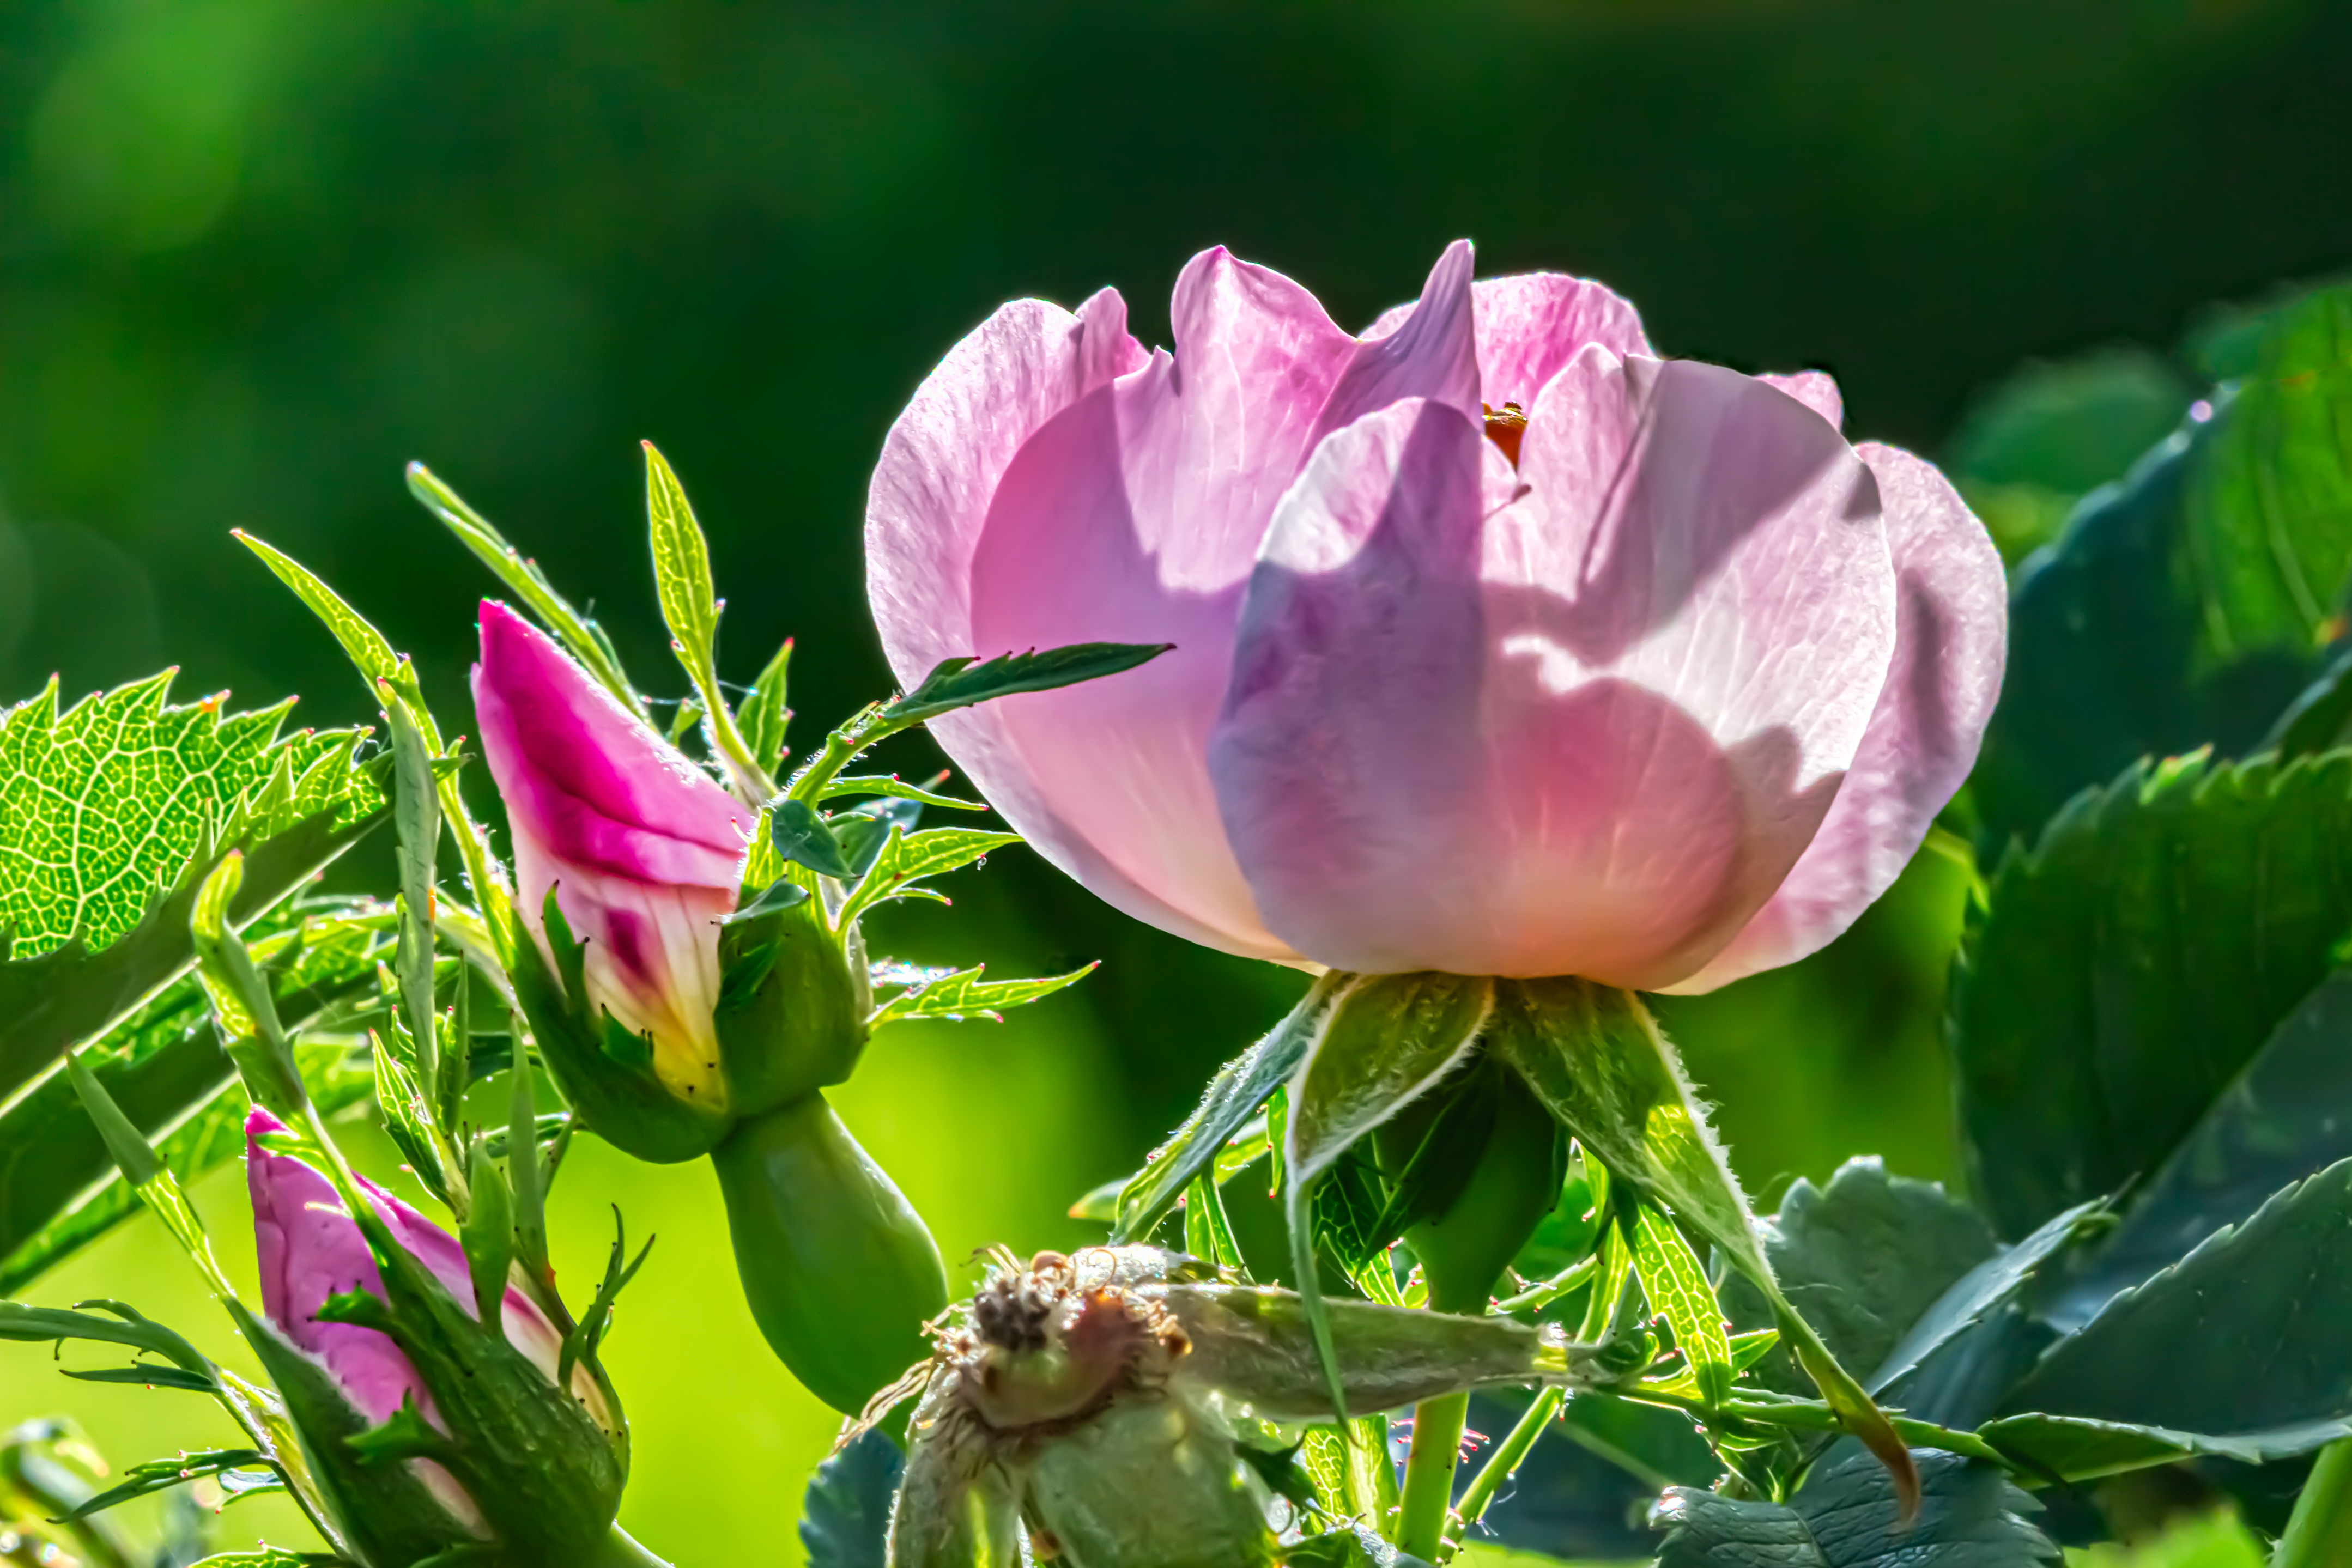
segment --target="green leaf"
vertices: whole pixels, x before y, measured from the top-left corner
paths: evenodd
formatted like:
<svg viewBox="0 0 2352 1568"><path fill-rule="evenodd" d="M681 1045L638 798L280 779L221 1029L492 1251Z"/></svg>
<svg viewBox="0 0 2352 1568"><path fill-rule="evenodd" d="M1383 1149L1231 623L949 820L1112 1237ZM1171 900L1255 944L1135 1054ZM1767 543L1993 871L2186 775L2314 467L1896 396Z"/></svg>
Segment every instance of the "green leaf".
<svg viewBox="0 0 2352 1568"><path fill-rule="evenodd" d="M54 1061L67 1045L104 1032L184 969L192 959L187 922L201 881L228 852L247 851L246 882L230 916L240 925L282 899L368 830L383 800L372 769L355 762L360 731L278 735L289 706L224 716L220 697L184 706L168 704L170 672L58 711L56 682L32 700L0 715L0 1099L11 1094Z"/></svg>
<svg viewBox="0 0 2352 1568"><path fill-rule="evenodd" d="M884 1568L890 1511L906 1462L898 1444L879 1429L868 1428L819 1465L805 1490L798 1533L808 1568Z"/></svg>
<svg viewBox="0 0 2352 1568"><path fill-rule="evenodd" d="M2352 1416L2352 1394L2343 1372L2352 1362L2352 1159L2278 1192L2244 1223L2215 1233L2176 1264L2108 1301L2089 1322L2052 1347L2006 1400L2006 1412L2078 1416L2225 1437L2304 1428L2315 1435Z"/></svg>
<svg viewBox="0 0 2352 1568"><path fill-rule="evenodd" d="M1735 1374L1724 1314L1701 1264L1672 1220L1646 1203L1636 1209L1629 1238L1635 1270L1652 1309L1665 1318L1702 1401L1711 1408L1728 1396Z"/></svg>
<svg viewBox="0 0 2352 1568"><path fill-rule="evenodd" d="M491 1160L484 1140L477 1139L473 1145L468 1176L469 1210L461 1230L461 1243L467 1263L478 1322L498 1322L515 1252L514 1209L506 1177ZM535 1166L539 1148L534 1141L517 1151L518 1164Z"/></svg>
<svg viewBox="0 0 2352 1568"><path fill-rule="evenodd" d="M2252 749L2256 752L2277 751L2285 758L2323 753L2352 741L2352 650L2336 658L2318 677L2298 695Z"/></svg>
<svg viewBox="0 0 2352 1568"><path fill-rule="evenodd" d="M66 1074L59 1071L30 1087L0 1115L0 1294L14 1293L140 1209L139 1198L119 1179ZM192 976L175 982L127 1022L84 1050L95 1075L181 1183L188 1186L240 1153L247 1097L236 1085L209 1021L203 994ZM276 915L267 923L278 927L257 944L281 1007L301 1022L339 1016L353 982L371 976L381 936L372 918L332 907L309 915L298 928ZM365 1097L370 1079L364 1057L356 1061L341 1038L326 1038L295 1048L307 1091L324 1114L332 1115Z"/></svg>
<svg viewBox="0 0 2352 1568"><path fill-rule="evenodd" d="M993 851L1021 843L1019 834L968 829L940 829L902 837L881 852L870 873L870 885L859 888L862 905L887 896L919 880L940 875L982 860Z"/></svg>
<svg viewBox="0 0 2352 1568"><path fill-rule="evenodd" d="M1133 644L1090 643L996 657L982 663L967 656L941 661L916 688L885 707L880 716L887 722L905 724L1010 695L1055 689L1129 671L1172 649L1174 644Z"/></svg>
<svg viewBox="0 0 2352 1568"><path fill-rule="evenodd" d="M868 796L886 797L914 801L930 807L953 810L989 810L985 802L965 800L907 783L894 776L854 775L836 778L816 793L819 800L841 797Z"/></svg>
<svg viewBox="0 0 2352 1568"><path fill-rule="evenodd" d="M2263 1537L2226 1508L2210 1512L2176 1517L2158 1536L2128 1546L2112 1543L2095 1546L2079 1552L2072 1559L2076 1568L2263 1568L2272 1558Z"/></svg>
<svg viewBox="0 0 2352 1568"><path fill-rule="evenodd" d="M2352 1422L2327 1421L2230 1436L2190 1432L2094 1418L2032 1412L1997 1419L1980 1427L1979 1435L2023 1473L2056 1483L2077 1483L2200 1457L2215 1457L2253 1466L2309 1452L2352 1429Z"/></svg>
<svg viewBox="0 0 2352 1568"><path fill-rule="evenodd" d="M651 550L658 600L667 626L681 648L681 660L699 685L712 663L719 617L705 538L674 470L650 442L646 442L647 503Z"/></svg>
<svg viewBox="0 0 2352 1568"><path fill-rule="evenodd" d="M1887 1465L1906 1496L1916 1494L1906 1451L1889 1422L1851 1373L1783 1295L1755 1233L1747 1200L1669 1042L1633 993L1571 977L1498 982L1494 1051L1513 1067L1586 1151L1638 1194L1668 1207L1677 1220L1714 1246L1765 1295L1790 1352L1847 1427Z"/></svg>
<svg viewBox="0 0 2352 1568"><path fill-rule="evenodd" d="M1209 1260L1222 1269L1238 1271L1246 1277L1245 1267L1216 1182L1205 1176L1195 1178L1183 1199L1185 1250L1193 1256Z"/></svg>
<svg viewBox="0 0 2352 1568"><path fill-rule="evenodd" d="M2338 636L2347 568L2352 565L2352 285L2316 290L2276 316L2263 338L2256 368L2243 382L2189 493L2187 560L2203 612L2200 653L2202 662L2216 664L2272 649L2297 658Z"/></svg>
<svg viewBox="0 0 2352 1568"><path fill-rule="evenodd" d="M2109 789L2084 795L2053 821L2032 853L2012 853L1993 879L1989 913L1969 934L1953 986L1956 1077L1974 1186L2001 1232L2021 1236L2060 1210L2114 1191L2159 1165L2330 967L2332 948L2352 925L2352 753L2281 764L2265 758L2231 768L2191 758L2154 769L2135 766Z"/></svg>
<svg viewBox="0 0 2352 1568"><path fill-rule="evenodd" d="M845 853L824 819L808 802L790 798L775 802L769 812L771 840L776 852L788 861L825 876L846 881L854 874Z"/></svg>
<svg viewBox="0 0 2352 1568"><path fill-rule="evenodd" d="M1129 1245L1146 1239L1192 1181L1216 1161L1226 1145L1296 1071L1329 1023L1333 1004L1348 985L1348 977L1328 974L1318 977L1295 1009L1257 1043L1219 1070L1211 1081L1199 1105L1127 1183L1118 1197L1111 1245Z"/></svg>
<svg viewBox="0 0 2352 1568"><path fill-rule="evenodd" d="M1034 1002L1083 978L1098 966L1092 963L1059 976L998 981L983 981L984 966L942 974L923 973L925 977L877 1008L869 1020L869 1029L887 1023L924 1019L960 1020L975 1017L1001 1022L1002 1009ZM877 984L889 984L890 969L877 968Z"/></svg>
<svg viewBox="0 0 2352 1568"><path fill-rule="evenodd" d="M788 753L786 739L792 711L788 706L790 662L794 644L788 637L764 667L738 711L738 719L756 763L772 777L778 773Z"/></svg>
<svg viewBox="0 0 2352 1568"><path fill-rule="evenodd" d="M534 561L521 556L502 535L421 463L411 463L405 472L410 491L520 598L567 648L627 709L650 724L650 717L599 627L574 609L550 583Z"/></svg>
<svg viewBox="0 0 2352 1568"><path fill-rule="evenodd" d="M1857 1156L1840 1167L1824 1188L1801 1177L1790 1186L1775 1217L1757 1221L1755 1229L1784 1296L1803 1312L1841 1363L1858 1369L1878 1369L1911 1327L1951 1288L1998 1250L1982 1217L1935 1184L1890 1175L1877 1156ZM1761 1292L1740 1281L1726 1283L1725 1301L1737 1323L1753 1327L1769 1325L1775 1314ZM1793 1394L1807 1385L1793 1359L1785 1354L1769 1356L1762 1379L1768 1386Z"/></svg>
<svg viewBox="0 0 2352 1568"><path fill-rule="evenodd" d="M2284 1020L2151 1177L2135 1190L2118 1225L2092 1256L2067 1274L2063 1296L2043 1305L2044 1313L2062 1329L2076 1329L2116 1292L2143 1281L2223 1228L2248 1219L2273 1192L2352 1155L2352 1121L2343 1111L2352 1101L2352 972L2339 971L2322 982Z"/></svg>
<svg viewBox="0 0 2352 1568"><path fill-rule="evenodd" d="M2317 292L2273 315L2263 329L2255 368L2239 387L2216 393L2118 486L2087 497L2055 545L2025 565L2012 595L2009 675L1971 789L1996 847L2012 834L2030 836L2077 789L2106 780L2141 757L2178 755L2210 743L2226 755L2246 755L2315 674L2315 654L2337 635L2352 548L2352 287Z"/></svg>
<svg viewBox="0 0 2352 1568"><path fill-rule="evenodd" d="M1495 1009L1495 983L1481 977L1423 973L1345 978L1325 1020L1286 1086L1287 1112L1283 1152L1285 1218L1290 1234L1293 1270L1309 1322L1314 1325L1335 1407L1342 1420L1349 1414L1340 1396L1341 1374L1328 1332L1314 1256L1318 1237L1309 1221L1308 1201L1322 1176L1349 1148L1452 1072L1467 1056Z"/></svg>
<svg viewBox="0 0 2352 1568"><path fill-rule="evenodd" d="M377 681L394 681L401 676L401 658L382 633L313 573L292 558L241 529L231 529L231 535L261 559L331 631L372 692Z"/></svg>
<svg viewBox="0 0 2352 1568"><path fill-rule="evenodd" d="M265 1547L258 1551L221 1553L207 1556L194 1564L191 1568L357 1568L351 1559L331 1553L308 1552Z"/></svg>
<svg viewBox="0 0 2352 1568"><path fill-rule="evenodd" d="M171 1459L155 1460L127 1467L124 1480L79 1504L64 1516L68 1520L79 1520L132 1500L194 1479L266 1465L265 1456L252 1448L186 1453Z"/></svg>
<svg viewBox="0 0 2352 1568"><path fill-rule="evenodd" d="M1918 1518L1899 1524L1895 1492L1885 1469L1858 1456L1817 1475L1786 1504L1738 1500L1685 1486L1670 1490L1653 1512L1652 1524L1666 1531L1655 1568L2024 1568L2058 1560L2059 1551L2030 1520L2040 1506L2009 1481L1997 1468L1931 1451L1916 1456L1922 1488Z"/></svg>
<svg viewBox="0 0 2352 1568"><path fill-rule="evenodd" d="M1885 1390L1908 1375L1942 1347L2013 1300L2043 1263L2083 1238L2103 1228L2105 1205L2095 1200L2059 1214L2018 1244L1999 1249L1953 1283L1910 1327L1880 1364L1868 1385L1874 1393Z"/></svg>

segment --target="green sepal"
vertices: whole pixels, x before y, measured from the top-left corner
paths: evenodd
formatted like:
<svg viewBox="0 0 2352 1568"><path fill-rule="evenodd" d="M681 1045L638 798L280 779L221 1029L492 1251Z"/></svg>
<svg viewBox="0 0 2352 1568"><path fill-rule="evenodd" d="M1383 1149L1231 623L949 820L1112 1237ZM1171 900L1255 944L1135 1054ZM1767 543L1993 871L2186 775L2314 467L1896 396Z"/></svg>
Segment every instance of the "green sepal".
<svg viewBox="0 0 2352 1568"><path fill-rule="evenodd" d="M459 1234L467 1260L478 1318L482 1322L499 1322L516 1248L512 1203L507 1179L489 1156L486 1139L477 1139L472 1147L468 1181L471 1207ZM518 1161L528 1165L539 1158L535 1142L519 1151Z"/></svg>
<svg viewBox="0 0 2352 1568"><path fill-rule="evenodd" d="M375 1259L387 1299L380 1328L398 1345L432 1396L451 1448L439 1460L465 1484L501 1547L522 1562L568 1563L584 1560L613 1524L628 1469L627 1437L615 1394L592 1355L583 1364L613 1427L608 1432L571 1377L559 1384L507 1339L499 1316L478 1322L419 1260L399 1245L375 1209L362 1203L354 1215Z"/></svg>
<svg viewBox="0 0 2352 1568"><path fill-rule="evenodd" d="M632 1067L615 1060L607 1049L606 1016L600 1008L592 1015L586 1003L582 945L574 941L551 888L542 905L546 943L555 960L551 966L536 941L518 941L511 977L519 1005L530 1022L543 1063L572 1107L576 1123L632 1155L656 1163L678 1163L708 1154L725 1135L733 1121L724 1109L686 1100L670 1092L648 1066Z"/></svg>
<svg viewBox="0 0 2352 1568"><path fill-rule="evenodd" d="M1916 1509L1919 1490L1916 1466L1891 1422L1783 1295L1754 1231L1749 1207L1666 1038L1634 993L1574 977L1497 981L1492 1050L1517 1069L1554 1115L1612 1176L1716 1248L1766 1296L1789 1349L1845 1426L1887 1466L1906 1514Z"/></svg>
<svg viewBox="0 0 2352 1568"><path fill-rule="evenodd" d="M228 1304L232 1316L282 1400L311 1481L356 1555L363 1562L410 1563L474 1538L465 1523L453 1516L412 1466L370 1466L349 1445L374 1425L350 1400L323 1363L292 1344L274 1324L235 1303Z"/></svg>
<svg viewBox="0 0 2352 1568"><path fill-rule="evenodd" d="M343 1440L362 1466L377 1466L416 1458L430 1458L446 1465L457 1458L451 1440L426 1423L411 1393L404 1396L402 1406L381 1424Z"/></svg>
<svg viewBox="0 0 2352 1568"><path fill-rule="evenodd" d="M730 1111L739 1119L759 1115L847 1080L865 1049L868 1032L857 982L839 937L826 925L818 900L808 898L719 927L718 947L722 992L713 1018Z"/></svg>

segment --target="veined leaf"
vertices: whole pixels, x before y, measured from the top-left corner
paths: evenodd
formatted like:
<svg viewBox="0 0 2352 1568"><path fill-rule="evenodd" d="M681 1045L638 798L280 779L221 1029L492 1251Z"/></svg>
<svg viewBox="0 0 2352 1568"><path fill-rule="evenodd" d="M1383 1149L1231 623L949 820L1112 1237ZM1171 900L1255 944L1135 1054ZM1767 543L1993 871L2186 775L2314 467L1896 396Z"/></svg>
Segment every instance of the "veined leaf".
<svg viewBox="0 0 2352 1568"><path fill-rule="evenodd" d="M985 966L949 973L915 985L877 1008L868 1026L922 1019L961 1019L976 1016L1001 1022L1001 1009L1034 1002L1078 981L1098 966L1091 964L1062 975L1027 979L987 981L981 978Z"/></svg>
<svg viewBox="0 0 2352 1568"><path fill-rule="evenodd" d="M1131 644L1092 643L995 657L983 663L970 657L943 660L916 688L884 708L881 718L895 723L913 722L1005 695L1054 689L1130 671L1171 649L1174 644Z"/></svg>
<svg viewBox="0 0 2352 1568"><path fill-rule="evenodd" d="M1848 1160L1822 1187L1801 1177L1789 1187L1776 1214L1754 1226L1783 1294L1813 1323L1838 1360L1866 1374L1885 1363L1906 1332L1953 1286L1998 1250L1983 1217L1936 1184L1892 1176L1875 1155ZM1739 1281L1725 1285L1725 1303L1741 1326L1768 1327L1775 1315L1761 1292ZM1759 1375L1765 1385L1789 1394L1802 1391L1807 1383L1792 1358L1781 1354L1769 1358Z"/></svg>
<svg viewBox="0 0 2352 1568"><path fill-rule="evenodd" d="M657 595L666 623L682 648L682 655L698 685L712 659L719 616L704 535L674 471L651 442L646 442L649 530Z"/></svg>
<svg viewBox="0 0 2352 1568"><path fill-rule="evenodd" d="M2352 1420L2327 1420L2282 1428L2230 1435L2198 1433L2080 1416L2055 1416L2036 1412L2005 1417L1985 1424L1978 1434L2025 1475L2056 1482L2076 1483L2201 1457L2227 1458L2242 1464L2257 1465L2305 1454L2352 1431Z"/></svg>
<svg viewBox="0 0 2352 1568"><path fill-rule="evenodd" d="M2183 1140L2279 1024L2330 970L2333 947L2352 925L2352 752L2321 758L2217 766L2200 757L2127 770L2110 789L2085 793L2051 823L2031 853L2012 853L1994 877L1988 913L1969 934L1954 979L1953 1030L1960 1116L1976 1189L2002 1233L2021 1236L2063 1208L2115 1192L2158 1166Z"/></svg>
<svg viewBox="0 0 2352 1568"><path fill-rule="evenodd" d="M890 1511L906 1462L898 1444L879 1429L868 1428L818 1466L806 1489L797 1533L809 1568L884 1568Z"/></svg>
<svg viewBox="0 0 2352 1568"><path fill-rule="evenodd" d="M818 800L861 796L887 797L914 801L927 806L953 810L983 810L989 809L985 803L939 793L926 788L909 784L894 776L852 775L837 777L817 792Z"/></svg>
<svg viewBox="0 0 2352 1568"><path fill-rule="evenodd" d="M72 1042L90 1038L125 1017L190 963L189 915L196 886L226 853L247 851L245 882L231 917L240 924L282 899L372 826L383 800L374 768L355 762L360 731L278 734L289 706L225 716L219 697L186 706L168 703L168 672L58 711L57 684L0 718L0 1097L12 1093Z"/></svg>
<svg viewBox="0 0 2352 1568"><path fill-rule="evenodd" d="M2041 1506L2008 1480L1997 1467L1924 1450L1916 1457L1922 1491L1917 1519L1898 1522L1897 1499L1885 1470L1859 1455L1813 1477L1787 1504L1738 1500L1685 1486L1672 1489L1653 1511L1652 1524L1666 1532L1655 1568L2024 1568L2058 1560L2059 1551L2031 1521Z"/></svg>
<svg viewBox="0 0 2352 1568"><path fill-rule="evenodd" d="M1724 1315L1701 1264L1672 1221L1653 1207L1644 1204L1636 1210L1629 1240L1637 1275L1652 1308L1666 1319L1701 1399L1711 1407L1728 1396L1735 1374Z"/></svg>
<svg viewBox="0 0 2352 1568"><path fill-rule="evenodd" d="M794 643L788 637L761 673L737 714L744 737L758 765L772 777L777 775L787 754L786 740L792 712L788 705L790 664ZM819 796L837 792L829 789Z"/></svg>
<svg viewBox="0 0 2352 1568"><path fill-rule="evenodd" d="M2081 1329L2057 1342L2009 1396L2004 1414L2049 1413L2227 1437L2305 1427L2320 1441L2352 1414L2352 1392L2343 1370L2352 1364L2352 1159L2276 1193L2252 1218L2210 1236L2179 1262L2112 1300Z"/></svg>

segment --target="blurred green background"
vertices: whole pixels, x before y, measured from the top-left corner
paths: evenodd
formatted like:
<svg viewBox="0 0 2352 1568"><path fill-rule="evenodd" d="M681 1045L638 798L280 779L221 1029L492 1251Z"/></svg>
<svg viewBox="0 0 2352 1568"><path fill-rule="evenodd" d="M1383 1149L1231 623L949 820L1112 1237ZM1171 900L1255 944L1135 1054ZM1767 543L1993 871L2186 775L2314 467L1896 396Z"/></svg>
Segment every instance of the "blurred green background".
<svg viewBox="0 0 2352 1568"><path fill-rule="evenodd" d="M305 723L360 721L373 709L326 635L225 532L243 525L315 566L417 657L447 728L471 727L461 685L480 572L404 495L400 464L427 460L603 617L642 682L672 684L644 560L638 436L661 443L696 497L728 598L727 674L743 680L791 633L803 737L887 683L859 587L862 492L884 429L930 363L1003 298L1122 287L1139 337L1165 341L1167 288L1190 253L1218 241L1298 277L1348 323L1412 294L1444 241L1473 235L1486 272L1554 267L1599 276L1635 299L1664 350L1760 369L1826 366L1844 383L1851 430L1958 460L2005 543L2021 549L2137 447L2052 464L2007 438L2019 400L2105 399L2098 424L2169 425L2189 384L2164 353L2213 301L2352 261L2352 9L2315 0L1664 0L1660 3L834 5L64 0L0 13L0 703L58 674L74 695L177 663L184 697L227 686L247 706L300 692ZM1122 919L1023 854L962 876L957 909L899 915L879 946L908 958L985 957L1003 974L1102 957L1096 977L1001 1027L920 1025L885 1035L839 1105L930 1219L949 1256L1087 1239L1064 1206L1138 1161L1214 1068L1281 1013L1297 977L1196 951ZM593 1278L616 1200L660 1244L625 1301L610 1354L638 1437L625 1522L677 1561L799 1561L790 1521L835 1423L767 1356L740 1303L707 1167L647 1168L583 1146L559 1191L560 1262L575 1286ZM1932 854L1846 939L1811 963L1667 1009L1759 1197L1865 1148L1914 1175L1954 1175L1938 1019L1968 873ZM0 1416L71 1410L119 1462L225 1437L210 1410L170 1394L68 1384L26 1348L0 1358ZM43 1284L43 1301L120 1294L237 1356L187 1268L143 1221ZM197 1194L228 1252L249 1249L234 1172ZM299 1532L267 1500L217 1521L223 1545ZM2030 360L2095 357L1986 393ZM381 844L339 874L380 874Z"/></svg>

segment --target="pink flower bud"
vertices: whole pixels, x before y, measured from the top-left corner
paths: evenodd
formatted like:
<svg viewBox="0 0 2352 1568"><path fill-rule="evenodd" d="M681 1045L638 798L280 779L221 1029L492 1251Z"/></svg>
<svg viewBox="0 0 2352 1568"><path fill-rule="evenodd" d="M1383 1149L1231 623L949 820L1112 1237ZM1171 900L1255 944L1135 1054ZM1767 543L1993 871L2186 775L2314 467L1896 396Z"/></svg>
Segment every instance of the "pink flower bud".
<svg viewBox="0 0 2352 1568"><path fill-rule="evenodd" d="M1126 333L1124 302L1106 289L1072 314L1034 300L1009 304L949 353L892 429L871 487L866 539L873 607L895 672L911 684L941 658L1093 641L1174 643L1175 652L1120 678L1013 697L932 722L946 749L1039 851L1127 913L1225 951L1356 970L1579 976L1643 988L1699 990L1805 956L1840 934L1895 879L1970 767L2000 681L2005 645L2004 576L1987 534L1935 468L1902 451L1843 439L1835 383L1819 372L1778 379L1654 356L1632 307L1597 284L1549 273L1475 282L1466 242L1442 256L1419 299L1351 336L1292 281L1213 249L1186 267L1171 308L1175 350L1148 352Z"/></svg>
<svg viewBox="0 0 2352 1568"><path fill-rule="evenodd" d="M718 923L734 908L752 813L625 708L552 642L500 603L485 601L479 612L481 654L471 679L484 754L509 815L518 884L517 914L544 949L543 904L550 887L575 939L583 943L587 1001L652 1043L654 1071L680 1095L722 1096L712 1012L719 995Z"/></svg>
<svg viewBox="0 0 2352 1568"><path fill-rule="evenodd" d="M362 1291L384 1299L382 1277L363 1236L327 1176L297 1156L272 1153L260 1141L287 1128L265 1108L254 1107L246 1121L247 1172L264 1313L291 1343L324 1365L353 1407L376 1425L386 1421L412 1397L427 1422L443 1426L431 1390L391 1338L373 1327L319 1320L318 1312L332 1296ZM363 1195L400 1245L421 1262L470 1316L478 1315L467 1260L457 1240L392 1194L362 1179ZM502 1301L501 1325L507 1340L553 1381L559 1369L562 1335L521 1290L509 1286ZM478 1525L480 1515L455 1480L431 1461L418 1461L435 1491L458 1517ZM614 1418L602 1390L585 1368L575 1368L571 1388L594 1418L610 1432Z"/></svg>

